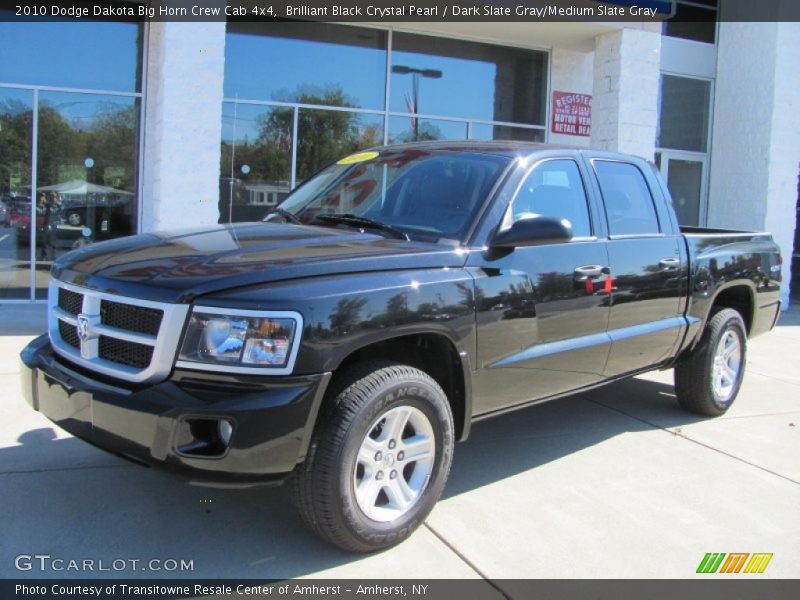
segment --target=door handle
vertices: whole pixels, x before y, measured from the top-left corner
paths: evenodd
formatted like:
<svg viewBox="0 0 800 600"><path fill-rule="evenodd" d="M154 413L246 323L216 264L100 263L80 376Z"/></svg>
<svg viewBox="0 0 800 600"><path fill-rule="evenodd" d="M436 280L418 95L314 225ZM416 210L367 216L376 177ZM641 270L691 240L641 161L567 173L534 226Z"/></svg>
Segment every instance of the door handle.
<svg viewBox="0 0 800 600"><path fill-rule="evenodd" d="M659 261L659 265L661 266L663 270L670 270L678 268L680 265L680 258L664 258Z"/></svg>
<svg viewBox="0 0 800 600"><path fill-rule="evenodd" d="M604 273L607 268L600 265L586 265L575 268L574 273L574 279L578 282L583 282L589 279L599 278Z"/></svg>
<svg viewBox="0 0 800 600"><path fill-rule="evenodd" d="M598 265L587 265L579 267L574 270L574 281L578 284L582 284L585 288L586 293L591 294L595 293L595 281L599 280L598 283L603 282L603 292L607 293L611 293L612 285L611 271L609 267ZM600 279L605 275L605 280Z"/></svg>

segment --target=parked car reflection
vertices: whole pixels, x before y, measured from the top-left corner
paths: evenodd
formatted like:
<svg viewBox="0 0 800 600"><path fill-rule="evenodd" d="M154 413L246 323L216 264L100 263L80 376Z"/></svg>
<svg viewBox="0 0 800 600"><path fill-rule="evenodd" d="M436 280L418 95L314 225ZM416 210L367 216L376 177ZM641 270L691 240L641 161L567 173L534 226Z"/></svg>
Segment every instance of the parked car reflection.
<svg viewBox="0 0 800 600"><path fill-rule="evenodd" d="M41 239L36 242L41 249L41 259L52 260L67 251L93 242L106 240L133 233L134 194L127 191L79 180L74 180L39 188L41 195L37 203L37 234Z"/></svg>

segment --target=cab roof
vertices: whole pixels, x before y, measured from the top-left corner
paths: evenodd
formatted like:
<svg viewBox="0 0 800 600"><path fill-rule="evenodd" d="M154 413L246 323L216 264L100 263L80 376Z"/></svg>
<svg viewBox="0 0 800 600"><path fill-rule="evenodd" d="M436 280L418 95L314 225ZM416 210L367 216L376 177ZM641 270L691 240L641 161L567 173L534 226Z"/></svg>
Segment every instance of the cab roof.
<svg viewBox="0 0 800 600"><path fill-rule="evenodd" d="M573 145L516 141L488 141L466 140L452 140L448 141L427 141L413 142L375 147L371 150L382 152L389 150L416 150L440 152L461 152L478 153L504 157L511 160L536 154L552 154L562 151L573 153L577 152L599 158L621 159L627 161L636 161L651 162L638 156Z"/></svg>

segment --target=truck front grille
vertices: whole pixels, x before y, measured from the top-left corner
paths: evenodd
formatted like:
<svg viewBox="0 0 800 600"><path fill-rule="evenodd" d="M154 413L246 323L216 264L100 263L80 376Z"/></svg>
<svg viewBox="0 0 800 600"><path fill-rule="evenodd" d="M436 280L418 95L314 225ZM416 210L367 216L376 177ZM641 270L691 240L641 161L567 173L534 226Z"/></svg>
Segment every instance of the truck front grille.
<svg viewBox="0 0 800 600"><path fill-rule="evenodd" d="M102 299L100 309L101 323L108 326L154 336L158 335L163 314L163 310L141 307Z"/></svg>
<svg viewBox="0 0 800 600"><path fill-rule="evenodd" d="M78 315L81 311L83 299L83 295L63 288L58 289L58 306L66 312L72 315Z"/></svg>
<svg viewBox="0 0 800 600"><path fill-rule="evenodd" d="M52 346L59 354L81 366L107 376L133 382L155 381L167 377L172 368L181 332L189 309L189 305L160 303L105 293L51 280L50 297L49 332Z"/></svg>
<svg viewBox="0 0 800 600"><path fill-rule="evenodd" d="M142 344L121 340L102 335L99 338L99 357L105 360L139 369L144 369L150 364L153 353L153 347Z"/></svg>
<svg viewBox="0 0 800 600"><path fill-rule="evenodd" d="M64 321L59 320L58 325L60 335L63 341L75 349L80 349L80 339L77 333L76 327L68 324Z"/></svg>

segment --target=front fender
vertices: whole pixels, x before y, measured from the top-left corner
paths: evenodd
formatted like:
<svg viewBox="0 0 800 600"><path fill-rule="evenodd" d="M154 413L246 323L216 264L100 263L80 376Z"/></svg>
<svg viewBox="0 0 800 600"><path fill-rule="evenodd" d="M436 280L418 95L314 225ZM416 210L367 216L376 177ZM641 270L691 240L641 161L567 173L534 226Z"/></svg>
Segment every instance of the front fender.
<svg viewBox="0 0 800 600"><path fill-rule="evenodd" d="M281 282L206 296L196 302L221 307L272 310L293 310L301 313L305 320L294 375L334 371L350 354L372 344L402 336L426 333L444 335L471 364L475 364L476 339L475 332L474 284L471 275L463 269L439 268L339 275Z"/></svg>

